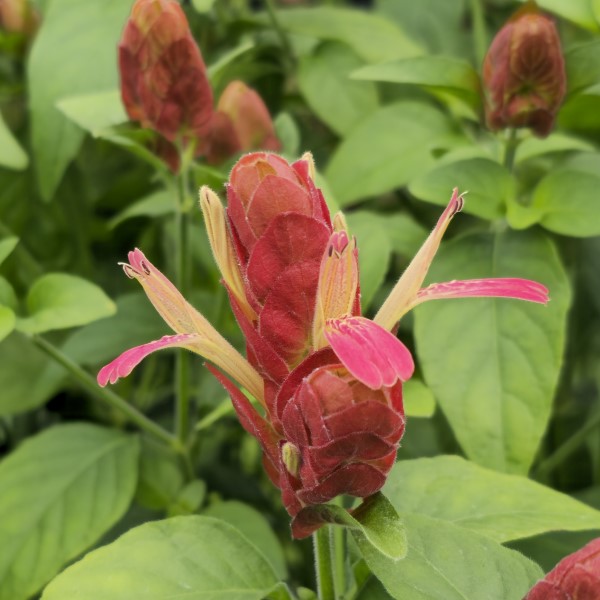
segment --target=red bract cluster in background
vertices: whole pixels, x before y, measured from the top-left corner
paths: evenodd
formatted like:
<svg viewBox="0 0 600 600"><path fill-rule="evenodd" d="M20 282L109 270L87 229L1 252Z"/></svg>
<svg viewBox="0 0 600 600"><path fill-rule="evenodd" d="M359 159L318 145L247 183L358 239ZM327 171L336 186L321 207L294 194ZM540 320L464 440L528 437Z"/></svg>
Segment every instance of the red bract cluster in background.
<svg viewBox="0 0 600 600"><path fill-rule="evenodd" d="M540 13L534 4L529 4L517 12L496 35L485 58L483 66L483 80L487 126L494 131L509 127L530 127L538 137L546 137L553 128L556 116L566 91L566 75L560 40L554 22L548 17Z"/></svg>
<svg viewBox="0 0 600 600"><path fill-rule="evenodd" d="M29 0L0 0L0 29L12 34L19 34L27 38L32 38L36 32L38 28L40 20L38 12L32 6Z"/></svg>
<svg viewBox="0 0 600 600"><path fill-rule="evenodd" d="M415 367L409 350L391 333L403 315L419 303L433 299L484 296L502 296L542 303L547 302L547 290L541 284L521 279L492 279L457 281L421 287L448 224L464 203L456 189L436 226L372 321L361 316L357 241L349 235L342 213L332 219L322 194L313 181L314 166L309 154L293 164L274 154L256 153L244 156L233 168L227 189L228 205L225 211L217 195L205 186L200 193L209 240L235 315L246 339L247 359L243 358L181 295L138 249L130 254L125 272L140 282L154 305L176 334L130 349L101 370L97 378L101 386L127 375L147 355L161 348L179 346L199 353L219 368L208 366L230 394L241 423L262 445L266 470L274 484L281 489L285 507L293 518L292 534L303 538L320 526L305 508L327 502L342 493L364 498L380 490L395 459L405 425L401 383L410 378ZM246 389L261 405L258 411L238 386Z"/></svg>
<svg viewBox="0 0 600 600"><path fill-rule="evenodd" d="M209 162L216 164L240 152L260 148L278 151L279 145L268 110L259 95L241 82L231 82L222 95L216 110L213 106L213 93L201 53L193 37L185 14L176 0L136 0L119 44L119 64L122 100L129 117L164 137L152 148L175 172L179 167L179 160L174 160L181 149L193 144L195 154L205 156Z"/></svg>
<svg viewBox="0 0 600 600"><path fill-rule="evenodd" d="M178 3L173 0L139 0L134 4L119 45L119 59L122 98L129 117L144 126L159 133L168 140L203 138L207 133L213 110L213 97L202 56L190 31L186 16Z"/></svg>
<svg viewBox="0 0 600 600"><path fill-rule="evenodd" d="M597 600L600 596L600 538L597 538L578 551L564 558L553 570L549 572L543 580L537 583L523 600Z"/></svg>

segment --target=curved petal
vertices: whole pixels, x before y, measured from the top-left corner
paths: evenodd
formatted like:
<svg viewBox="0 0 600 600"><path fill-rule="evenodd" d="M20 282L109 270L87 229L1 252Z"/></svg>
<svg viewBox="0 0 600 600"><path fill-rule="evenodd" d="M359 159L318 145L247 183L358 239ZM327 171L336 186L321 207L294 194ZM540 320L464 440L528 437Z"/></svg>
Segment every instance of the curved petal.
<svg viewBox="0 0 600 600"><path fill-rule="evenodd" d="M450 201L440 217L435 227L412 260L375 316L374 321L386 329L391 331L399 320L409 309L413 303L430 267L432 261L438 249L444 234L450 222L455 214L461 211L464 203L463 194L458 194L458 189L454 188Z"/></svg>
<svg viewBox="0 0 600 600"><path fill-rule="evenodd" d="M129 349L100 370L97 377L97 382L101 387L105 387L109 382L113 384L120 378L128 376L132 371L145 357L154 352L161 349L171 347L186 347L200 338L195 334L179 334L177 335L164 336L157 340Z"/></svg>
<svg viewBox="0 0 600 600"><path fill-rule="evenodd" d="M414 369L414 362L408 349L390 332L373 322L363 317L349 317L341 319L331 319L326 322L325 335L332 348L340 360L352 375L366 386L372 389L378 389L392 386L397 380L406 381L412 376Z"/></svg>
<svg viewBox="0 0 600 600"><path fill-rule="evenodd" d="M491 279L478 279L446 282L433 284L419 291L413 306L428 300L467 297L501 297L517 299L544 304L549 302L548 289L541 284L531 280L515 278L495 278Z"/></svg>

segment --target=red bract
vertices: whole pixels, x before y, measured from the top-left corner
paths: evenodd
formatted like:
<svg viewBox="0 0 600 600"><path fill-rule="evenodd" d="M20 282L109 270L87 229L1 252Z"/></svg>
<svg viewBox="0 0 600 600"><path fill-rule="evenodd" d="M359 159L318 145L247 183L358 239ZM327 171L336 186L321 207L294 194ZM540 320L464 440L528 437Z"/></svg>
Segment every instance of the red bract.
<svg viewBox="0 0 600 600"><path fill-rule="evenodd" d="M280 143L276 136L269 112L262 99L257 92L240 81L232 81L225 89L221 96L217 105L217 111L227 116L232 123L242 151L261 149L275 151L280 150Z"/></svg>
<svg viewBox="0 0 600 600"><path fill-rule="evenodd" d="M213 115L210 134L203 150L209 163L218 164L237 153L261 149L275 151L279 150L281 145L275 133L274 126L267 108L260 96L243 82L235 80L229 83L219 99L216 111Z"/></svg>
<svg viewBox="0 0 600 600"><path fill-rule="evenodd" d="M494 38L483 64L483 75L486 119L488 127L493 131L508 127L529 127L540 137L548 136L553 127L556 115L564 97L566 88L565 66L559 37L553 21L548 17L539 13L535 7L528 5L516 13Z"/></svg>
<svg viewBox="0 0 600 600"><path fill-rule="evenodd" d="M365 498L380 490L393 463L405 426L401 383L411 377L415 365L407 348L391 333L400 318L415 305L431 299L472 296L502 296L546 303L548 290L532 281L513 279L457 281L420 288L449 221L462 207L463 200L456 190L433 231L372 321L361 316L357 248L340 213L332 221L321 192L314 186L311 155L292 164L273 154L255 153L243 157L233 169L227 191L229 203L226 212L217 196L205 186L200 194L209 240L237 319L247 341L247 361L240 356L180 296L174 288L138 251L131 254L126 272L140 281L151 299L176 334L126 352L99 372L101 385L127 374L143 357L161 347L182 346L201 354L220 368L208 367L228 391L243 427L259 440L264 452L264 465L273 483L281 489L284 504L293 519L292 534L302 538L323 524L303 508L323 503L343 493ZM259 413L237 385L245 387L263 406Z"/></svg>
<svg viewBox="0 0 600 600"><path fill-rule="evenodd" d="M564 558L553 570L549 572L543 580L537 583L527 595L524 600L597 600L600 596L600 538L597 538L578 551Z"/></svg>
<svg viewBox="0 0 600 600"><path fill-rule="evenodd" d="M213 108L212 91L207 77L205 65L200 52L191 34L185 14L176 0L136 0L119 45L119 62L123 103L130 118L160 133L169 141L201 139L207 132Z"/></svg>
<svg viewBox="0 0 600 600"><path fill-rule="evenodd" d="M35 33L39 24L39 16L37 12L31 5L29 0L0 0L0 28L11 33L23 34L27 37L32 37Z"/></svg>

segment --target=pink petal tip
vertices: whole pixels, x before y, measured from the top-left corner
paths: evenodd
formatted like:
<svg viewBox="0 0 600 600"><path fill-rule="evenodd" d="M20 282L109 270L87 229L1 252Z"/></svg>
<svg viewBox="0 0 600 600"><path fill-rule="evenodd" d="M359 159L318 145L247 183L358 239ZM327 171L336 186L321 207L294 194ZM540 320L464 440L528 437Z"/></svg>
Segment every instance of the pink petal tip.
<svg viewBox="0 0 600 600"><path fill-rule="evenodd" d="M113 384L120 378L128 376L137 365L148 355L158 350L169 347L186 346L199 337L195 334L178 334L174 335L165 336L158 340L139 346L129 349L101 369L97 376L97 381L100 386L104 387L109 383Z"/></svg>
<svg viewBox="0 0 600 600"><path fill-rule="evenodd" d="M479 279L439 283L433 284L419 291L417 297L417 303L429 300L468 297L500 297L524 300L542 304L547 304L549 300L549 290L541 284L531 280L515 278L497 278L495 279Z"/></svg>

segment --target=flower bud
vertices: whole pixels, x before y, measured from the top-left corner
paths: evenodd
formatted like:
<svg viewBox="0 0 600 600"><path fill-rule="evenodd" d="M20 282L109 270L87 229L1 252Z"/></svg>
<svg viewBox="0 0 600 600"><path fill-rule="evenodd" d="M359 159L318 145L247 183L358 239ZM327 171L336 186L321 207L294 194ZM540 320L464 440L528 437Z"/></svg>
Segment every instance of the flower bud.
<svg viewBox="0 0 600 600"><path fill-rule="evenodd" d="M565 95L566 85L565 69L559 36L552 20L538 11L534 4L528 4L514 15L497 34L490 47L483 63L483 82L485 98L486 125L493 131L509 127L530 127L538 137L546 137L553 128L556 115Z"/></svg>
<svg viewBox="0 0 600 600"><path fill-rule="evenodd" d="M204 136L208 128L213 109L212 93L201 54L191 34L185 14L176 0L137 0L123 32L119 47L119 63L123 103L130 118L140 122L142 126L157 131L170 141L181 139L197 141Z"/></svg>
<svg viewBox="0 0 600 600"><path fill-rule="evenodd" d="M321 194L308 175L308 164L303 160L291 165L284 159L276 155L259 152L242 157L232 170L228 192L228 213L232 224L246 250L251 251L258 240L277 216L286 213L292 213L315 218L331 227L328 211Z"/></svg>
<svg viewBox="0 0 600 600"><path fill-rule="evenodd" d="M547 574L545 578L536 584L527 595L524 600L595 600L600 597L600 538L597 538L578 551L566 557L551 571Z"/></svg>
<svg viewBox="0 0 600 600"><path fill-rule="evenodd" d="M218 102L217 111L223 113L229 117L239 141L242 151L261 149L275 151L280 150L280 143L276 136L272 120L268 110L259 94L241 81L232 81L225 89Z"/></svg>
<svg viewBox="0 0 600 600"><path fill-rule="evenodd" d="M33 36L39 24L39 15L32 7L29 0L0 0L0 27L9 33L22 34L27 37Z"/></svg>
<svg viewBox="0 0 600 600"><path fill-rule="evenodd" d="M283 405L281 421L287 445L282 448L283 458L291 456L294 460L283 460L289 485L296 496L290 504L298 506L324 503L341 494L365 497L377 492L382 486L394 462L405 425L401 382L374 391L357 380L340 364L330 364L314 370L302 380L292 398ZM283 452L287 448L293 448L294 452Z"/></svg>

